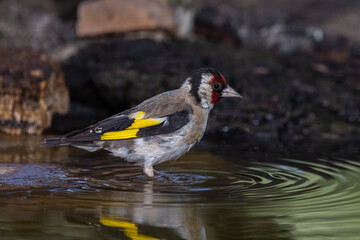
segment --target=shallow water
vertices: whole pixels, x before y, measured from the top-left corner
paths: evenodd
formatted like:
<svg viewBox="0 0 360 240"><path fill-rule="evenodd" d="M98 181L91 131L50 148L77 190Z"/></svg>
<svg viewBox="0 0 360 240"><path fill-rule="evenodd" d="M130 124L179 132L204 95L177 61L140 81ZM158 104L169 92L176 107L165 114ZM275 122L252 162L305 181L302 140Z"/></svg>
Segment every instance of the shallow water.
<svg viewBox="0 0 360 240"><path fill-rule="evenodd" d="M161 164L154 167L159 171L157 179L150 179L143 175L140 169L110 156L104 152L91 153L71 148L65 150L53 149L46 153L35 155L43 150L31 145L23 149L32 161L26 161L26 157L19 157L22 147L12 146L2 146L0 157L0 239L135 239L139 240L160 239L360 239L360 160L358 154L313 153L274 153L255 151L233 145L224 146L215 154L203 150L195 149L177 161Z"/></svg>

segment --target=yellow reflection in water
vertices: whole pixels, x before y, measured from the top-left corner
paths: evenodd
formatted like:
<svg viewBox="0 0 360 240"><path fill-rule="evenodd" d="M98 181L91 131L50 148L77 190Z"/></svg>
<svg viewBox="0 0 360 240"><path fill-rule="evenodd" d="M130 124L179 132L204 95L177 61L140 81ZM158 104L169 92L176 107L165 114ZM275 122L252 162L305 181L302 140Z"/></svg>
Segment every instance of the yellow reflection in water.
<svg viewBox="0 0 360 240"><path fill-rule="evenodd" d="M156 238L144 235L138 233L138 227L133 223L124 221L114 220L102 217L100 219L100 223L105 226L111 227L122 228L126 236L133 240L158 240L160 239Z"/></svg>

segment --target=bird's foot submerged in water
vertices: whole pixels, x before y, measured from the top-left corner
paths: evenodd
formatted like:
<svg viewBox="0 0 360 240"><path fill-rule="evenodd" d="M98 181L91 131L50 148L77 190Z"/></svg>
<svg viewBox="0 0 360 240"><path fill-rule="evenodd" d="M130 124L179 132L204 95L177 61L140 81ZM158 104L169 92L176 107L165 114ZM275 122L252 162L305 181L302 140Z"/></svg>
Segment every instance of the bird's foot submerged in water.
<svg viewBox="0 0 360 240"><path fill-rule="evenodd" d="M144 166L143 172L149 177L153 179L161 180L162 179L170 180L170 181L174 180L174 179L171 174L169 174L155 170L154 171L153 166Z"/></svg>
<svg viewBox="0 0 360 240"><path fill-rule="evenodd" d="M152 165L148 166L145 165L143 170L146 175L150 177L154 177L154 170Z"/></svg>

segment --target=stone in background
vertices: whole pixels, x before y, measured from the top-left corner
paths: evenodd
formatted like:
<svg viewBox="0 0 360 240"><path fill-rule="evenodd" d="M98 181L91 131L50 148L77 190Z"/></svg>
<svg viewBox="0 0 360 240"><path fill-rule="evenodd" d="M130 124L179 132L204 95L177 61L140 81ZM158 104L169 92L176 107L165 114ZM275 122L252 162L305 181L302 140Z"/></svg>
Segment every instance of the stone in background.
<svg viewBox="0 0 360 240"><path fill-rule="evenodd" d="M0 48L0 130L6 133L14 135L27 134L41 134L43 130L51 126L52 117L54 113L66 113L69 107L69 93L65 83L63 75L59 65L51 61L46 55L34 52L28 49L8 48Z"/></svg>
<svg viewBox="0 0 360 240"><path fill-rule="evenodd" d="M78 8L77 35L80 37L87 37L107 34L122 33L138 31L146 31L163 30L174 34L176 31L176 25L174 16L172 10L165 0L98 0L94 1L85 1L80 4Z"/></svg>

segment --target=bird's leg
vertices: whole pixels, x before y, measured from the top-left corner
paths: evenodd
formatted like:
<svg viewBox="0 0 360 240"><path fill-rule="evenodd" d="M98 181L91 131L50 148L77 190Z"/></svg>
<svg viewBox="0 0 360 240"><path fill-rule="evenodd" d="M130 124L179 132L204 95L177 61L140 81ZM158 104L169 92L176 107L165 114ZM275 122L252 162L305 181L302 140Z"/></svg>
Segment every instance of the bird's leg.
<svg viewBox="0 0 360 240"><path fill-rule="evenodd" d="M144 173L150 177L153 177L154 175L154 171L152 165L144 165L144 170L143 168Z"/></svg>

